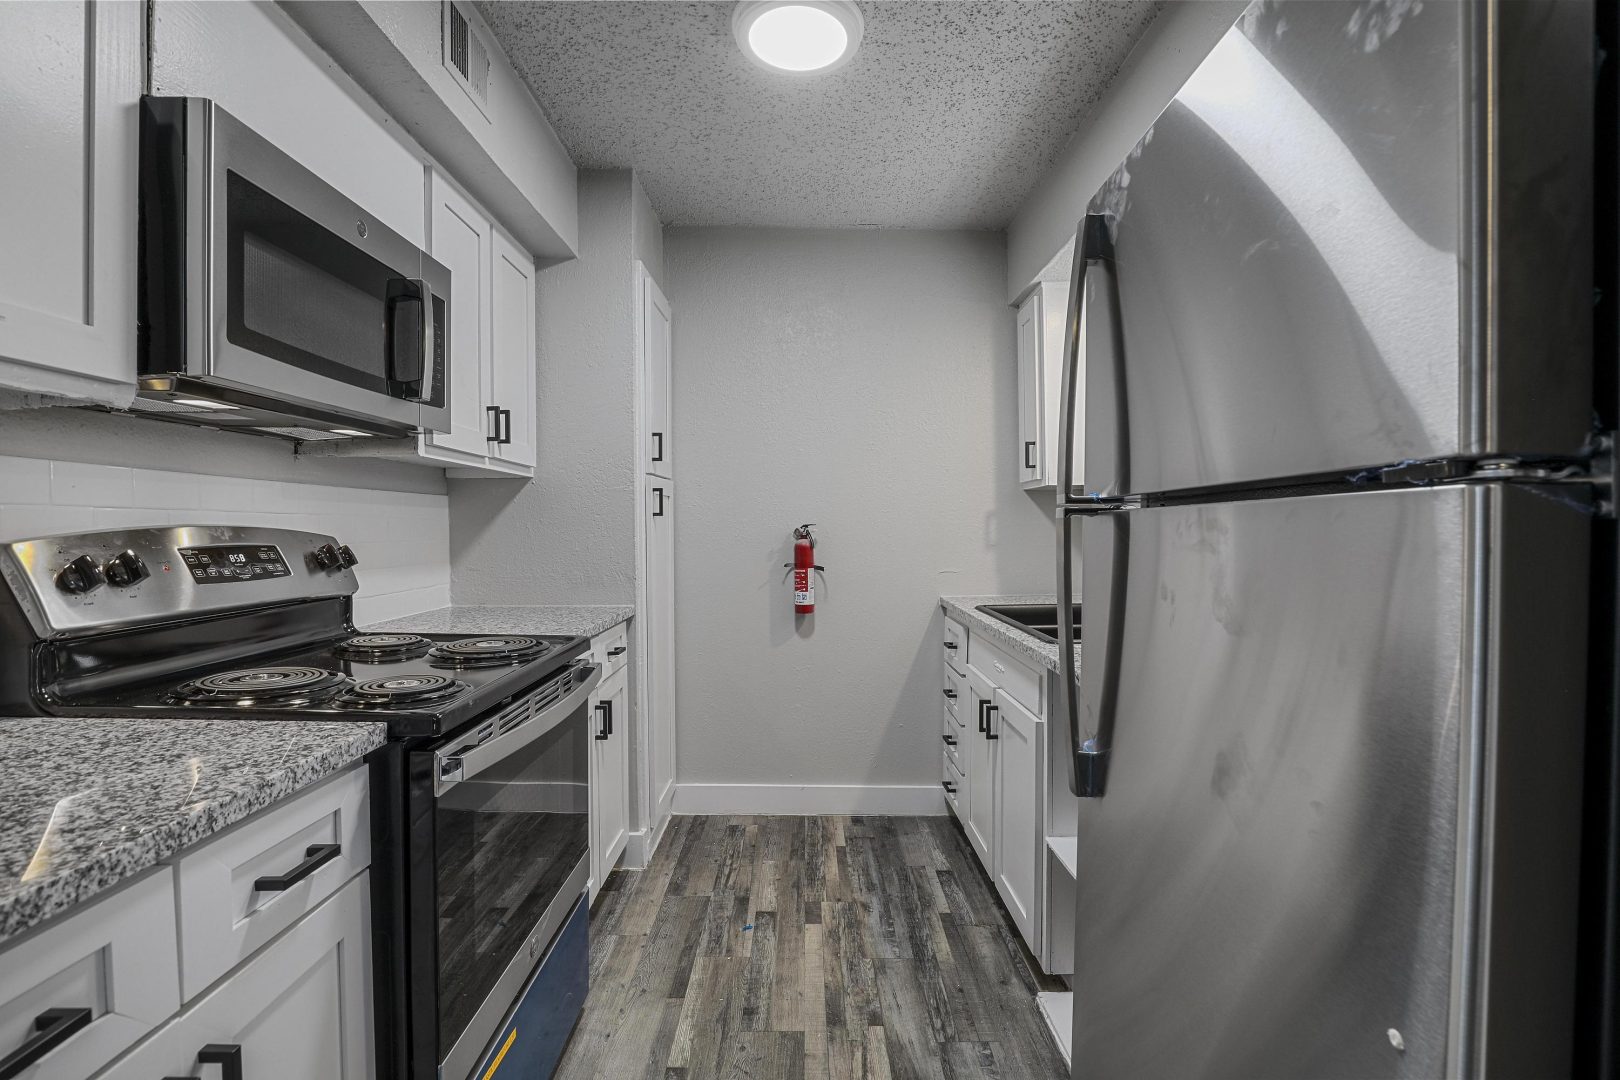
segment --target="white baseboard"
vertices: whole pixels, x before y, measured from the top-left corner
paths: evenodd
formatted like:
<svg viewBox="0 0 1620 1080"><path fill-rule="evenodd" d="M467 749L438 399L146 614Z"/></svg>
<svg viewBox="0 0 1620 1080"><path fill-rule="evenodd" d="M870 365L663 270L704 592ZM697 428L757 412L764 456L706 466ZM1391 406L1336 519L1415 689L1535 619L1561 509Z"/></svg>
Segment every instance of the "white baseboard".
<svg viewBox="0 0 1620 1080"><path fill-rule="evenodd" d="M949 812L940 785L916 786L722 784L683 784L677 784L673 804L674 813L685 815L741 814L746 815L875 815L942 816Z"/></svg>
<svg viewBox="0 0 1620 1080"><path fill-rule="evenodd" d="M1037 1005L1061 1051L1065 1064L1070 1064L1072 1057L1073 992L1038 992Z"/></svg>
<svg viewBox="0 0 1620 1080"><path fill-rule="evenodd" d="M637 870L644 870L650 865L653 855L661 842L670 820L670 814L664 814L656 828L648 828L633 832L628 835L625 849L619 865L624 869Z"/></svg>

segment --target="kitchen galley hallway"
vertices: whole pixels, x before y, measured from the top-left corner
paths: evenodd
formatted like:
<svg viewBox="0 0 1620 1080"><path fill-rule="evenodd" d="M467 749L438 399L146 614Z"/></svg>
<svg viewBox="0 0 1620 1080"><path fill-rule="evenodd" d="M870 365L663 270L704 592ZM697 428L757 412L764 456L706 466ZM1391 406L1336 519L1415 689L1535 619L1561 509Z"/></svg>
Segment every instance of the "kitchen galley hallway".
<svg viewBox="0 0 1620 1080"><path fill-rule="evenodd" d="M1036 1008L1035 991L1062 988L1027 959L1020 938L976 864L966 837L949 817L713 817L675 817L648 870L612 874L597 902L591 925L591 993L557 1075L560 1080L838 1080L995 1078L999 1080L1059 1080L1069 1074Z"/></svg>

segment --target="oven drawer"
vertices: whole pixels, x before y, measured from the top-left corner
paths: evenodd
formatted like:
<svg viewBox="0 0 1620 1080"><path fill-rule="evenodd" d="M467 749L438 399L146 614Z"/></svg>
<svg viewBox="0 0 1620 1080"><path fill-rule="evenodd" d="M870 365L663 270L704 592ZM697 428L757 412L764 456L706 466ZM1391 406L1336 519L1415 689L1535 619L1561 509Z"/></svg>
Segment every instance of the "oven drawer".
<svg viewBox="0 0 1620 1080"><path fill-rule="evenodd" d="M593 638L591 647L593 661L602 667L601 678L604 682L626 665L629 645L628 623L617 626Z"/></svg>
<svg viewBox="0 0 1620 1080"><path fill-rule="evenodd" d="M303 916L371 862L367 769L361 764L259 814L180 856L177 860L182 1000L187 1002Z"/></svg>
<svg viewBox="0 0 1620 1080"><path fill-rule="evenodd" d="M11 1054L39 1033L39 1024L55 1022L78 1028L31 1066L14 1075L23 1080L89 1076L179 1010L173 870L164 867L0 950L0 1053ZM88 1024L80 1019L88 1011Z"/></svg>

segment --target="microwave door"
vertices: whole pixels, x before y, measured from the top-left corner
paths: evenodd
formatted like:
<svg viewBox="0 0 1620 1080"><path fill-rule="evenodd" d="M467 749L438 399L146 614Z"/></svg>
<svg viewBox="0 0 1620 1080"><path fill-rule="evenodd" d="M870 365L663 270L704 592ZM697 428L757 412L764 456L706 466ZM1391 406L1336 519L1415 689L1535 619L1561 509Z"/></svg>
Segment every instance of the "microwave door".
<svg viewBox="0 0 1620 1080"><path fill-rule="evenodd" d="M401 281L420 281L424 260L418 248L329 187L313 174L220 109L210 109L213 136L206 170L209 191L207 356L190 368L215 381L272 394L281 400L373 418L411 431L419 428L425 406L393 377L391 306ZM424 373L433 372L431 336L402 349ZM431 302L416 320L425 335L432 335ZM433 291L448 298L447 279Z"/></svg>

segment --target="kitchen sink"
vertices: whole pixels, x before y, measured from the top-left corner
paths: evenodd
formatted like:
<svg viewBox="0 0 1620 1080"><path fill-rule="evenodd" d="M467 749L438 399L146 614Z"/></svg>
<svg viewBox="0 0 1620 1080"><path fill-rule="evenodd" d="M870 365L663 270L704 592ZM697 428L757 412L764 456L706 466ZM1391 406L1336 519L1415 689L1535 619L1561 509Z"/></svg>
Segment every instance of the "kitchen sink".
<svg viewBox="0 0 1620 1080"><path fill-rule="evenodd" d="M1056 604L987 604L978 606L977 610L1046 642L1057 644L1059 610ZM1075 602L1073 609L1076 642L1080 640L1081 605Z"/></svg>

